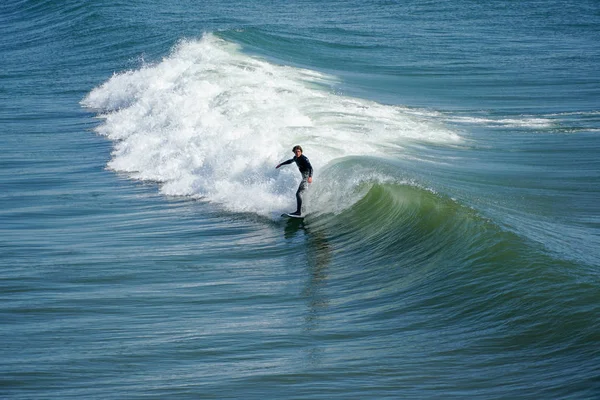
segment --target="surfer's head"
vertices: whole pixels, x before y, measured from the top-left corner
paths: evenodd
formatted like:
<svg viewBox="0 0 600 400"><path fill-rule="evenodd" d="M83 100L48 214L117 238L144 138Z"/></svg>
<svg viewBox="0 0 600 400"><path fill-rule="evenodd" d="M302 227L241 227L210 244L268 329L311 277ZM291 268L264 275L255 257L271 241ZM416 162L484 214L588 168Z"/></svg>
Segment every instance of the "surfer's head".
<svg viewBox="0 0 600 400"><path fill-rule="evenodd" d="M297 145L293 147L293 153L299 156L303 153L303 151L300 145Z"/></svg>

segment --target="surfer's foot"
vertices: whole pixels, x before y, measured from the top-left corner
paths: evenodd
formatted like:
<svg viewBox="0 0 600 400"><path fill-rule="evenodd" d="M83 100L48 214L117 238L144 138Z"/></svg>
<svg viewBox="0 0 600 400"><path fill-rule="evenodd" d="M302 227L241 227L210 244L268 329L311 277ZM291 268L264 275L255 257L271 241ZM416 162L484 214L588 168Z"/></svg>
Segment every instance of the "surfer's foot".
<svg viewBox="0 0 600 400"><path fill-rule="evenodd" d="M295 211L297 212L290 213L290 215L299 216L301 216L301 213L299 211Z"/></svg>

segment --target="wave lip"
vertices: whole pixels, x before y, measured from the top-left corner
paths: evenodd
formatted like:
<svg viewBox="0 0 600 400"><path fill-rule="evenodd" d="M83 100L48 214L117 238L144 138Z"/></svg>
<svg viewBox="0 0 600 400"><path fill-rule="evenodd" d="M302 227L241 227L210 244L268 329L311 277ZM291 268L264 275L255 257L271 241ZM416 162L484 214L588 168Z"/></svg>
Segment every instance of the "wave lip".
<svg viewBox="0 0 600 400"><path fill-rule="evenodd" d="M91 91L82 102L83 106L96 110L103 121L95 130L115 142L115 148L108 166L114 170L128 173L132 178L160 182L163 194L203 198L236 212L250 212L269 216L293 206L293 193L299 177L294 168L273 169L278 162L291 157L291 146L301 143L316 170L316 182L318 186L318 171L337 158L351 156L368 156L387 157L396 154L406 140L446 143L461 140L457 134L441 125L410 113L403 107L384 105L362 99L346 97L333 92L334 77L306 69L277 65L243 54L238 46L207 33L199 40L181 41L169 56L157 63L115 75L105 83Z"/></svg>

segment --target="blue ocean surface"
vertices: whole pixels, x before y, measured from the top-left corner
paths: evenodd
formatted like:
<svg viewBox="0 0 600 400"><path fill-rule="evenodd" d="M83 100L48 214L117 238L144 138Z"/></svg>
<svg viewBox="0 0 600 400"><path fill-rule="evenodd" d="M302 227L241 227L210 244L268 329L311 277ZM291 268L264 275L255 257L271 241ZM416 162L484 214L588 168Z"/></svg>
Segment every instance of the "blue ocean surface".
<svg viewBox="0 0 600 400"><path fill-rule="evenodd" d="M600 399L600 13L599 1L392 1L378 0L168 1L6 0L0 8L0 399L124 398L189 399ZM294 164L275 169L299 143L316 171L305 197L305 219L295 220L280 217L295 208L295 192L302 178Z"/></svg>

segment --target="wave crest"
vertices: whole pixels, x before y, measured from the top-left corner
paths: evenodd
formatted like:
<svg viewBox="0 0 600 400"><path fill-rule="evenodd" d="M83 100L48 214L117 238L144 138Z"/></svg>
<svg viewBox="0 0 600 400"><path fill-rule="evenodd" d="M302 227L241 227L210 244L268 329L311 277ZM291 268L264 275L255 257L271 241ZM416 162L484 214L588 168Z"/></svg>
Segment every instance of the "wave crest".
<svg viewBox="0 0 600 400"><path fill-rule="evenodd" d="M316 186L319 181L319 171L334 160L350 156L396 157L405 140L414 140L443 143L461 140L455 132L409 113L407 109L334 94L331 86L335 78L315 71L273 64L241 52L239 46L207 33L201 40L181 41L170 55L157 64L118 74L90 92L82 102L85 107L97 110L103 121L95 130L116 142L109 168L128 173L132 178L160 182L163 194L201 198L217 203L231 211L273 215L293 206L295 189L300 176L294 168L273 169L278 162L291 157L291 146L301 143L316 170Z"/></svg>

